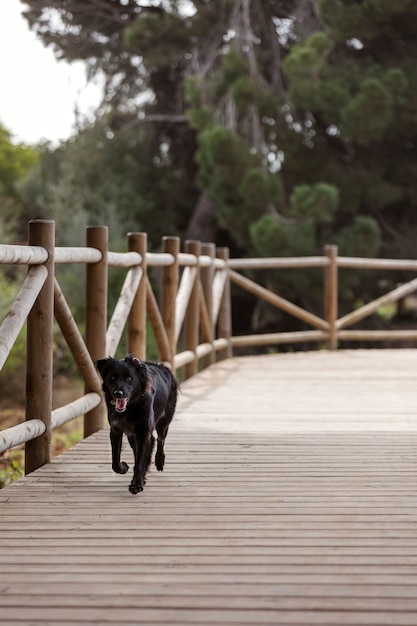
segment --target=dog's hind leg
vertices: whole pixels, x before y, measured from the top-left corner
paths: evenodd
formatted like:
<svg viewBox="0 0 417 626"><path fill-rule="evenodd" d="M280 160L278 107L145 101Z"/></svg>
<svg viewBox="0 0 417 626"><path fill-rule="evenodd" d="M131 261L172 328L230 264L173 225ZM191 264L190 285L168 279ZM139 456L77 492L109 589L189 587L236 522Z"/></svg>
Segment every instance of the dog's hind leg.
<svg viewBox="0 0 417 626"><path fill-rule="evenodd" d="M165 412L161 415L156 424L156 429L158 437L157 442L157 449L155 457L155 465L158 471L163 471L165 462L164 444L168 433L169 427L174 415L176 407L178 390L178 385L172 374L170 374L170 389L168 399L165 408Z"/></svg>
<svg viewBox="0 0 417 626"><path fill-rule="evenodd" d="M155 466L158 471L163 471L165 462L164 444L172 417L168 418L164 417L157 422L156 429L158 435L157 442L157 448L155 458Z"/></svg>

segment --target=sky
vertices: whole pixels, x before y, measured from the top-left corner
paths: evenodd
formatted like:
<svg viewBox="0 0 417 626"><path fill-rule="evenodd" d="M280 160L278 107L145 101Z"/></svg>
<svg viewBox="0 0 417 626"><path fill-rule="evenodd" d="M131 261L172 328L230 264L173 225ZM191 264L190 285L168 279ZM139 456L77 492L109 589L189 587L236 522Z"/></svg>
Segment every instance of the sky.
<svg viewBox="0 0 417 626"><path fill-rule="evenodd" d="M55 143L67 138L73 133L75 118L74 110L76 104L82 113L87 114L99 103L101 92L98 85L87 85L84 66L80 61L72 64L56 60L51 49L45 47L28 28L26 20L20 15L25 6L18 0L0 0L0 123L11 132L13 141L17 143L35 144L45 140Z"/></svg>

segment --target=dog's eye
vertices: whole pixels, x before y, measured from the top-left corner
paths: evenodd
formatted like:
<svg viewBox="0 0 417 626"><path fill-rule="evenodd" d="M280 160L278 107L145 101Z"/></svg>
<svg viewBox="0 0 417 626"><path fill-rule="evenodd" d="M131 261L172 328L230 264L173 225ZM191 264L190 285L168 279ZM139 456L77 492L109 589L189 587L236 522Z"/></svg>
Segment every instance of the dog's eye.
<svg viewBox="0 0 417 626"><path fill-rule="evenodd" d="M110 381L113 382L116 380L116 375L111 375L110 377Z"/></svg>
<svg viewBox="0 0 417 626"><path fill-rule="evenodd" d="M129 383L132 382L132 378L131 376L127 376L125 380Z"/></svg>

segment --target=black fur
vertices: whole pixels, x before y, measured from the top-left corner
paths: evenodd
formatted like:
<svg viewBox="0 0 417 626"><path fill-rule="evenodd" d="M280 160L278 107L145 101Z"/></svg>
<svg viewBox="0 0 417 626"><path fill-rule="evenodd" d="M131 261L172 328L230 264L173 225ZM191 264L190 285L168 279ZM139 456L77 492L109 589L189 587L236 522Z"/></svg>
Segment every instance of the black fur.
<svg viewBox="0 0 417 626"><path fill-rule="evenodd" d="M165 459L164 444L176 407L178 391L178 384L170 370L162 364L145 361L127 355L124 359L118 360L110 357L96 362L96 366L103 380L103 386L108 412L108 419L110 426L110 437L112 449L112 468L114 472L124 474L129 470L128 465L120 460L123 434L126 434L134 453L134 471L129 490L133 495L143 490L146 474L149 468L155 441L153 434L155 428L157 433L157 445L155 464L158 471L163 471Z"/></svg>

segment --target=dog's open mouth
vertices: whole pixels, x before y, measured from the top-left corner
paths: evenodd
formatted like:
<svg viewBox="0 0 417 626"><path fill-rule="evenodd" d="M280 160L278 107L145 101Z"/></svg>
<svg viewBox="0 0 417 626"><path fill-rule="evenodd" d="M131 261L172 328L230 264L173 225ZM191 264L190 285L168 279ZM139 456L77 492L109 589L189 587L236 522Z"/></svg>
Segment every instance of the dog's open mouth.
<svg viewBox="0 0 417 626"><path fill-rule="evenodd" d="M125 411L128 403L129 398L124 397L126 398L119 398L115 399L111 402L115 407L116 411L121 413Z"/></svg>

